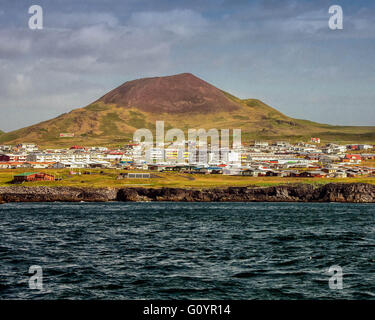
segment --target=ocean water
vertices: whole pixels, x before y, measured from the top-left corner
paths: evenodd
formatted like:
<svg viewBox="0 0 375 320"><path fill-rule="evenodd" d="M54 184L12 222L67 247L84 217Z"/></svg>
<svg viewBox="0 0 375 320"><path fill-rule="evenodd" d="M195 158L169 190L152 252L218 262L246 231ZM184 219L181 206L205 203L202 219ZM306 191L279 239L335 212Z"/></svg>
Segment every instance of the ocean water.
<svg viewBox="0 0 375 320"><path fill-rule="evenodd" d="M0 299L375 299L375 206L370 204L308 203L153 203L16 203L0 205ZM29 268L32 264L42 267L42 290L29 289ZM342 289L330 289L328 267L339 265L343 270Z"/></svg>

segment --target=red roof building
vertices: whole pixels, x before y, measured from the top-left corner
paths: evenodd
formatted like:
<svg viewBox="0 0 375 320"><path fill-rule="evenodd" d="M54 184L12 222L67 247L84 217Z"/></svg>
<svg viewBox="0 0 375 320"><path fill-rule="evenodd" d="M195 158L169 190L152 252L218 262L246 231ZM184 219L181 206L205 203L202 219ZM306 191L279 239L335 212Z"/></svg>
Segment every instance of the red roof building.
<svg viewBox="0 0 375 320"><path fill-rule="evenodd" d="M86 149L84 147L76 145L75 145L71 147L70 146L70 150L77 150Z"/></svg>
<svg viewBox="0 0 375 320"><path fill-rule="evenodd" d="M345 160L351 162L360 162L362 159L360 154L346 154L345 156Z"/></svg>
<svg viewBox="0 0 375 320"><path fill-rule="evenodd" d="M50 175L45 173L29 172L25 172L27 173L22 173L14 176L14 182L21 182L40 181L54 181L55 179L56 178L52 175Z"/></svg>

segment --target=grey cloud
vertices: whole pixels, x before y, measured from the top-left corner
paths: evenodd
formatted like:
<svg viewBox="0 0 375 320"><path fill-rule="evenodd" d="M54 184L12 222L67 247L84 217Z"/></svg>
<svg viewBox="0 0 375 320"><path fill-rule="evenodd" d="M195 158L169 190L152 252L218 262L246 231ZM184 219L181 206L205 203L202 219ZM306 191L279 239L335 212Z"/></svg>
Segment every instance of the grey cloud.
<svg viewBox="0 0 375 320"><path fill-rule="evenodd" d="M0 111L3 115L0 119L0 129L9 130L49 118L58 114L89 103L122 82L136 78L183 72L194 72L222 88L244 97L262 98L291 115L299 116L305 112L310 116L313 103L321 111L334 101L348 101L344 95L340 98L340 92L350 82L353 96L359 101L364 95L363 104L368 107L372 96L364 84L373 80L374 66L370 63L375 53L373 41L375 34L375 23L369 11L365 9L346 11L343 32L333 32L328 29L328 1L321 1L189 1L105 1L93 0L89 2L67 0L63 1L40 1L46 12L45 29L34 32L26 28L25 2L15 2L4 10L4 17L9 20L9 11L16 14L15 22L0 21L0 92L2 99ZM319 88L324 98L302 102L311 89L315 94ZM341 115L343 122L351 123L350 109L346 107ZM322 121L320 111L311 120ZM335 120L333 114L329 120Z"/></svg>
<svg viewBox="0 0 375 320"><path fill-rule="evenodd" d="M46 14L45 24L47 27L52 26L57 29L58 27L71 29L78 28L82 26L90 26L94 25L103 24L113 27L119 25L119 20L116 16L109 12L99 12L101 13L93 12L94 13L82 12L58 13Z"/></svg>
<svg viewBox="0 0 375 320"><path fill-rule="evenodd" d="M207 20L205 19L199 14L191 10L186 9L182 10L175 10L164 12L137 12L131 15L129 24L144 28L156 28L168 31L178 35L184 36L188 36L205 28L208 24Z"/></svg>

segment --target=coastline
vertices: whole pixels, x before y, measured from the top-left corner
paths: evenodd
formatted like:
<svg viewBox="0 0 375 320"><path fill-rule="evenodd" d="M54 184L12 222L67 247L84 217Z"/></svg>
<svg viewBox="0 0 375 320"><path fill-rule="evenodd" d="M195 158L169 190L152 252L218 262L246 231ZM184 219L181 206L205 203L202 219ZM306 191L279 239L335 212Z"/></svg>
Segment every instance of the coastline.
<svg viewBox="0 0 375 320"><path fill-rule="evenodd" d="M181 188L151 188L137 187L115 188L57 187L47 187L43 186L31 187L20 186L4 187L0 187L0 204L15 202L100 202L118 201L129 202L154 201L185 202L335 202L358 203L375 203L375 185L363 183L330 183L322 186L315 186L306 184L283 185L268 187L258 187L254 186L242 187L210 188L195 189Z"/></svg>

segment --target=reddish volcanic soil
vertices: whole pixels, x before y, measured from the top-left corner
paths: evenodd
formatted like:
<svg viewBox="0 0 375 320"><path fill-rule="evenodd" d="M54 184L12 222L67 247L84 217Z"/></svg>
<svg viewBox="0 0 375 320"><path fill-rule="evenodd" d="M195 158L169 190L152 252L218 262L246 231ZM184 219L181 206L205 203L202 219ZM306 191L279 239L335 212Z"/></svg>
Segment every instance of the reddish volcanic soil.
<svg viewBox="0 0 375 320"><path fill-rule="evenodd" d="M122 107L135 107L142 111L156 113L210 113L214 112L231 111L239 109L239 105L229 99L217 88L189 73L178 74L178 75L163 77L148 78L130 81L111 91L98 100L107 104L115 104Z"/></svg>

